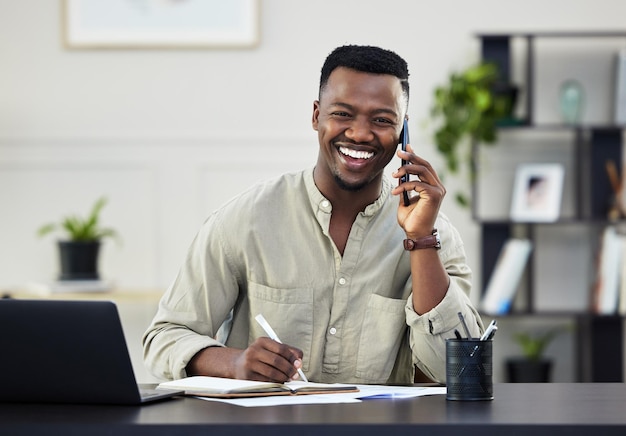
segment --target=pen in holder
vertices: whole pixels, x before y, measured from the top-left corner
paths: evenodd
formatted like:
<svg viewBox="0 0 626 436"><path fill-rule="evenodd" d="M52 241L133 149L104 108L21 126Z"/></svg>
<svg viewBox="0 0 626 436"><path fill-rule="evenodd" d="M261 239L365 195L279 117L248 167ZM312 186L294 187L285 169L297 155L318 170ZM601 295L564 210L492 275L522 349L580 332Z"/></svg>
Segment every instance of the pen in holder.
<svg viewBox="0 0 626 436"><path fill-rule="evenodd" d="M477 338L463 339L456 339L452 338L446 340L446 383L447 389L446 400L472 401L477 400L490 400L494 399L493 392L492 351L493 340L481 340Z"/></svg>

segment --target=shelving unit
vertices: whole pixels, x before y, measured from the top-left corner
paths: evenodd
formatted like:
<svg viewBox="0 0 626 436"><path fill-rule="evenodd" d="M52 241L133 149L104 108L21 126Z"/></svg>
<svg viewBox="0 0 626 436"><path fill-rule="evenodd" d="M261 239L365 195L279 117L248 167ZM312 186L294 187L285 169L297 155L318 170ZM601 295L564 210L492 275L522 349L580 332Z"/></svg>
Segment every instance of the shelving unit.
<svg viewBox="0 0 626 436"><path fill-rule="evenodd" d="M626 31L608 31L604 32L546 32L524 33L479 34L482 59L497 64L503 80L512 81L513 62L512 51L512 41L521 39L525 46L524 88L525 102L523 116L511 126L501 127L528 130L544 129L574 131L572 149L575 171L580 175L574 178L574 188L579 195L576 200L574 216L547 225L559 226L568 225L580 225L600 229L609 224L607 213L612 190L605 168L605 162L609 159L622 164L623 131L626 126L620 126L609 123L569 126L564 124L538 123L533 110L536 83L535 70L537 66L536 43L538 39L553 38L571 39L612 38L622 39L626 47ZM577 371L579 381L623 381L623 320L621 316L598 316L589 311L583 312L559 312L548 315L574 318L577 328ZM481 224L482 232L481 241L483 290L494 269L500 251L506 240L520 232L533 241L537 224L513 222L507 218L482 220L476 208L480 194L477 183L473 181L473 218ZM526 272L528 280L522 316L546 315L536 310L533 286L533 260L531 255ZM477 166L477 155L480 144L474 144L474 162Z"/></svg>

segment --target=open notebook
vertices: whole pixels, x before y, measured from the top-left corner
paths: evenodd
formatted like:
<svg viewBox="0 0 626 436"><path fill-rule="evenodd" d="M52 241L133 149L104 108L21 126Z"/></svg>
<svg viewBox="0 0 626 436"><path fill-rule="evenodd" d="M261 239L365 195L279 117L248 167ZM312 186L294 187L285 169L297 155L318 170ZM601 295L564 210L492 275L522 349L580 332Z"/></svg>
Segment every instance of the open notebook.
<svg viewBox="0 0 626 436"><path fill-rule="evenodd" d="M0 402L22 402L137 405L173 397L181 392L162 390L143 390L137 385L117 308L113 302L107 301L13 300L1 299L0 307Z"/></svg>
<svg viewBox="0 0 626 436"><path fill-rule="evenodd" d="M203 376L193 376L187 378L160 383L157 389L172 389L183 390L186 395L226 398L238 398L283 395L302 395L359 392L358 386L335 383L321 383L298 381L293 381L284 383L266 382Z"/></svg>

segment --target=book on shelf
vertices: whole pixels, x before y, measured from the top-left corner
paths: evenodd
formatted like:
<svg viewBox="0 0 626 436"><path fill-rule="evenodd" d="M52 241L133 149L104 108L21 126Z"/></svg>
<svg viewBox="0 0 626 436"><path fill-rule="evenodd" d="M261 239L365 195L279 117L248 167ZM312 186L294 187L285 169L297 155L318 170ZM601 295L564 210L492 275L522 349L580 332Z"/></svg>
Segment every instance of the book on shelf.
<svg viewBox="0 0 626 436"><path fill-rule="evenodd" d="M282 395L296 395L342 393L347 392L359 392L358 386L336 383L322 383L298 381L292 381L284 383L265 382L204 376L193 376L185 378L161 383L156 388L161 389L171 389L184 391L185 395L224 398L237 398Z"/></svg>
<svg viewBox="0 0 626 436"><path fill-rule="evenodd" d="M621 306L625 305L626 293L626 278L622 272L624 268L623 264L626 259L626 237L618 233L617 229L613 226L607 226L603 232L600 245L597 266L596 278L593 291L593 309L595 313L602 315L608 315L615 314Z"/></svg>
<svg viewBox="0 0 626 436"><path fill-rule="evenodd" d="M626 49L621 49L616 56L615 89L615 123L619 125L626 125Z"/></svg>
<svg viewBox="0 0 626 436"><path fill-rule="evenodd" d="M493 272L490 278L480 305L481 310L487 314L496 315L501 315L509 312L532 248L531 240L525 239L511 238L506 241L500 252Z"/></svg>
<svg viewBox="0 0 626 436"><path fill-rule="evenodd" d="M619 315L626 316L626 236L622 236L622 247L621 251L622 257L619 267L620 280L619 285L617 309Z"/></svg>

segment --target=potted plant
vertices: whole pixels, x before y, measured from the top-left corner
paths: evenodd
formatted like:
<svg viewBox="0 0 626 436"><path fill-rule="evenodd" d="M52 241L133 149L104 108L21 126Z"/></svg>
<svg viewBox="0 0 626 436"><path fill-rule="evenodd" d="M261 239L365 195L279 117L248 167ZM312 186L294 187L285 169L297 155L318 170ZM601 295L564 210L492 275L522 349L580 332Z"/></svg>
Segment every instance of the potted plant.
<svg viewBox="0 0 626 436"><path fill-rule="evenodd" d="M498 69L495 64L482 62L459 73L452 73L449 77L447 84L439 86L434 90L434 103L431 109L431 117L435 124L434 139L437 149L446 161L446 170L450 173L458 173L463 165L467 165L470 176L474 177L474 168L471 155L471 143L494 144L497 138L497 125L511 122L518 91L517 87L499 79ZM469 200L466 194L460 192L456 194L456 201L463 206L469 206Z"/></svg>
<svg viewBox="0 0 626 436"><path fill-rule="evenodd" d="M546 348L555 337L565 329L561 326L550 329L546 331L533 334L526 332L519 332L514 334L513 338L520 347L523 356L506 359L506 364L508 379L509 382L523 382L527 383L538 382L549 382L553 362L544 356L544 352Z"/></svg>
<svg viewBox="0 0 626 436"><path fill-rule="evenodd" d="M38 235L42 237L58 230L65 231L67 238L58 241L59 254L61 270L59 280L99 280L98 261L101 239L108 237L117 237L117 232L111 228L101 227L99 220L101 211L107 202L106 197L101 197L96 201L87 217L83 218L76 215L65 216L59 223L51 223L44 225L38 229Z"/></svg>

